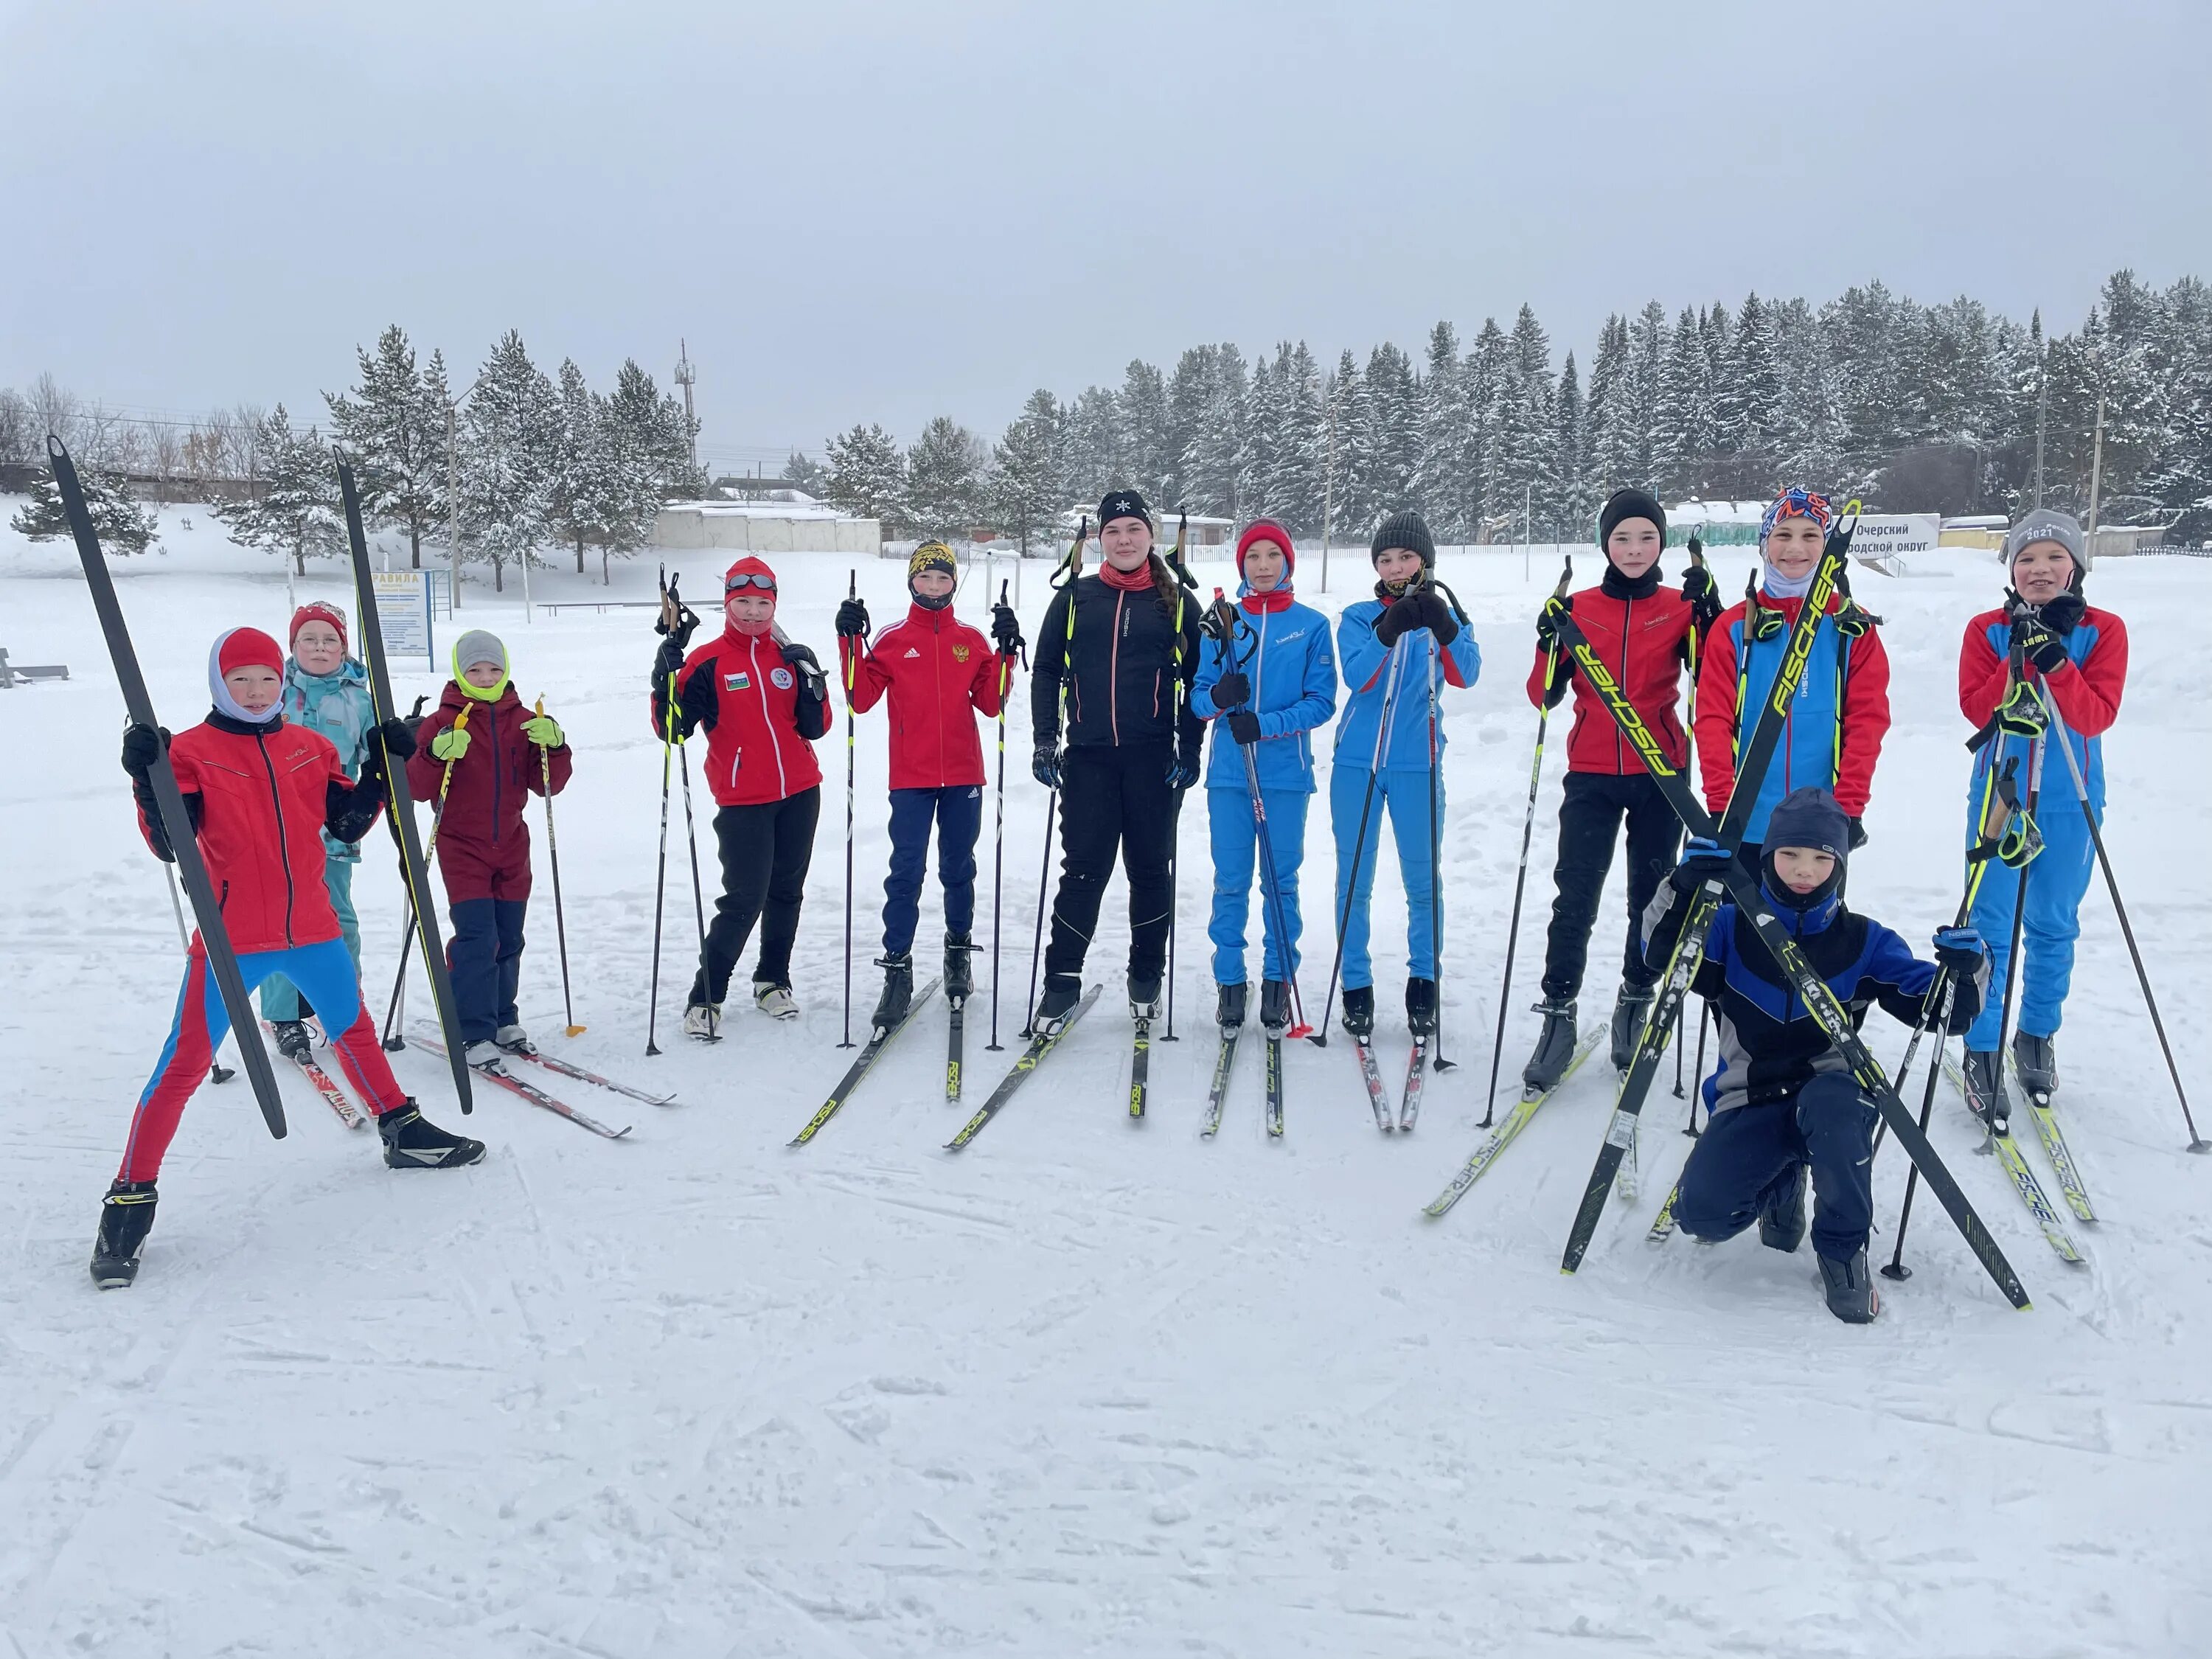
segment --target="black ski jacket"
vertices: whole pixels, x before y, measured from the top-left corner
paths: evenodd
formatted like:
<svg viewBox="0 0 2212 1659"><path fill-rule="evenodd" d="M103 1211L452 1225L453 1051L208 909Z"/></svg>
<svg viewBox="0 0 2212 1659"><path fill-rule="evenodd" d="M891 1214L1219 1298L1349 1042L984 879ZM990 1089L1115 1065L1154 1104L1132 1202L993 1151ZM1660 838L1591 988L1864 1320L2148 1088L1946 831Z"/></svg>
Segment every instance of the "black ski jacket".
<svg viewBox="0 0 2212 1659"><path fill-rule="evenodd" d="M1182 757L1196 767L1204 726L1190 706L1190 691L1200 659L1199 603L1181 589L1171 617L1153 590L1118 590L1094 574L1079 578L1054 597L1041 625L1032 662L1032 730L1037 743L1063 737L1068 747L1115 746L1174 741Z"/></svg>

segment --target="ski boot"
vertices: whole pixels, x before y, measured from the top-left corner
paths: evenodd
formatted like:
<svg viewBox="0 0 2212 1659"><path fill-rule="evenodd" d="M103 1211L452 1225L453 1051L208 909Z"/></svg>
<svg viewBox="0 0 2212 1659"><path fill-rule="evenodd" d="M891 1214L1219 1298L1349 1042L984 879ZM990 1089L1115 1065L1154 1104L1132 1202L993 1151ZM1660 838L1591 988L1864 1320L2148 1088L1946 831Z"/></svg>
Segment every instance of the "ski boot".
<svg viewBox="0 0 2212 1659"><path fill-rule="evenodd" d="M1784 1176L1763 1194L1758 1224L1760 1243L1768 1248L1786 1253L1795 1253L1807 1231L1806 1199L1810 1165L1799 1164L1793 1174Z"/></svg>
<svg viewBox="0 0 2212 1659"><path fill-rule="evenodd" d="M377 1119L386 1164L392 1169L459 1167L479 1162L487 1150L482 1142L442 1131L422 1116L415 1100L410 1097L402 1106Z"/></svg>
<svg viewBox="0 0 2212 1659"><path fill-rule="evenodd" d="M272 1022L272 1033L277 1051L281 1056L299 1064L309 1063L312 1044L308 1029L302 1019Z"/></svg>
<svg viewBox="0 0 2212 1659"><path fill-rule="evenodd" d="M1371 986L1345 988L1340 1018L1343 1028L1357 1042L1365 1044L1372 1037L1375 1022L1373 990Z"/></svg>
<svg viewBox="0 0 2212 1659"><path fill-rule="evenodd" d="M534 1057L538 1052L529 1038L526 1029L519 1024L500 1026L495 1033L494 1042L501 1052L524 1057Z"/></svg>
<svg viewBox="0 0 2212 1659"><path fill-rule="evenodd" d="M969 933L947 934L944 948L943 989L948 1006L962 1007L973 991L972 955L976 948Z"/></svg>
<svg viewBox="0 0 2212 1659"><path fill-rule="evenodd" d="M780 1020L793 1020L799 1017L799 1009L788 985L770 981L756 981L752 986L756 1007L764 1014Z"/></svg>
<svg viewBox="0 0 2212 1659"><path fill-rule="evenodd" d="M2014 1037L2013 1060L2016 1078L2026 1096L2038 1107L2049 1107L2057 1083L2053 1039L2018 1031Z"/></svg>
<svg viewBox="0 0 2212 1659"><path fill-rule="evenodd" d="M903 1018L911 1003L913 992L913 960L911 951L889 954L875 963L885 971L884 987L872 1017L872 1029L878 1032L889 1030Z"/></svg>
<svg viewBox="0 0 2212 1659"><path fill-rule="evenodd" d="M1610 1035L1611 1055L1615 1070L1625 1073L1632 1066L1656 995L1653 987L1622 986L1612 1018Z"/></svg>
<svg viewBox="0 0 2212 1659"><path fill-rule="evenodd" d="M1263 1030L1271 1040L1279 1040L1288 1032L1292 1022L1292 1010L1289 985L1285 981L1270 979L1262 981L1260 1018Z"/></svg>
<svg viewBox="0 0 2212 1659"><path fill-rule="evenodd" d="M1224 1041L1229 1040L1240 1030L1246 1019L1249 984L1241 981L1235 984L1224 984L1218 987L1216 1020Z"/></svg>
<svg viewBox="0 0 2212 1659"><path fill-rule="evenodd" d="M1158 1018L1161 1012L1163 981L1161 974L1156 969L1140 971L1132 969L1127 981L1132 1019L1147 1022Z"/></svg>
<svg viewBox="0 0 2212 1659"><path fill-rule="evenodd" d="M1042 994L1036 1007L1030 1030L1032 1037L1052 1035L1063 1026L1080 1000L1081 988L1079 975L1053 975L1048 976Z"/></svg>
<svg viewBox="0 0 2212 1659"><path fill-rule="evenodd" d="M722 1005L694 1003L687 1007L684 1018L684 1030L686 1035L703 1042L719 1040L720 1023L723 1016Z"/></svg>
<svg viewBox="0 0 2212 1659"><path fill-rule="evenodd" d="M2003 1083L2001 1055L1996 1051L1968 1051L1963 1056L1962 1080L1966 1108L1993 1134L2008 1133L2010 1103Z"/></svg>
<svg viewBox="0 0 2212 1659"><path fill-rule="evenodd" d="M1409 1030L1417 1038L1433 1036L1437 1029L1437 988L1435 980L1416 976L1408 978L1406 991L1406 1007Z"/></svg>
<svg viewBox="0 0 2212 1659"><path fill-rule="evenodd" d="M498 1043L492 1040L483 1040L465 1044L463 1056L466 1066L477 1070L503 1070L503 1051Z"/></svg>
<svg viewBox="0 0 2212 1659"><path fill-rule="evenodd" d="M1522 1072L1523 1091L1532 1095L1544 1093L1557 1086L1572 1060L1578 1036L1577 1026L1577 1003L1573 998L1562 1000L1548 998L1534 1007L1545 1021L1536 1045Z"/></svg>
<svg viewBox="0 0 2212 1659"><path fill-rule="evenodd" d="M112 1182L103 1200L90 1273L94 1284L101 1290L127 1287L135 1281L143 1243L155 1218L157 1197L155 1182L132 1182L118 1180Z"/></svg>
<svg viewBox="0 0 2212 1659"><path fill-rule="evenodd" d="M1871 1323L1880 1312L1879 1297L1869 1273L1866 1250L1862 1247L1846 1261L1823 1256L1817 1257L1828 1309L1840 1321L1856 1324Z"/></svg>

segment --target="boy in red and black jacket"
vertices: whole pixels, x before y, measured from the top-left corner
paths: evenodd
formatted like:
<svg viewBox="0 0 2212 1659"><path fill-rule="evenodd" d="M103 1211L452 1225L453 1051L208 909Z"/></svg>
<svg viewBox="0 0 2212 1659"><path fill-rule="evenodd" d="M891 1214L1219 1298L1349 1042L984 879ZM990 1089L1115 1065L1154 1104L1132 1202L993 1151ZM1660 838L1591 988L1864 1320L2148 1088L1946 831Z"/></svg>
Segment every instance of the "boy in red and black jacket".
<svg viewBox="0 0 2212 1659"><path fill-rule="evenodd" d="M1547 603L1538 623L1535 659L1527 686L1530 702L1553 708L1573 684L1577 709L1568 740L1569 769L1560 806L1555 898L1541 984L1543 1030L1522 1076L1525 1088L1547 1091L1559 1083L1577 1048L1577 1006L1592 927L1625 817L1628 854L1628 920L1621 981L1611 1027L1612 1057L1619 1070L1629 1065L1653 999L1657 973L1644 963L1639 920L1678 854L1681 828L1671 808L1599 698L1559 645L1558 619L1568 611L1676 767L1686 767L1689 744L1675 710L1686 668L1695 676L1697 644L1721 611L1714 579L1700 564L1691 567L1680 589L1662 586L1659 562L1667 538L1664 510L1654 496L1638 489L1615 491L1601 509L1597 538L1607 565L1599 585Z"/></svg>
<svg viewBox="0 0 2212 1659"><path fill-rule="evenodd" d="M325 884L324 831L350 845L369 830L387 798L382 755L407 756L413 744L403 722L386 722L356 779L349 779L330 738L283 718L283 650L260 629L234 629L219 636L210 653L209 678L214 706L205 721L174 736L135 723L126 732L122 753L148 845L166 863L176 857L155 800L150 773L165 747L247 991L279 972L313 1001L345 1073L378 1121L387 1164L395 1168L458 1166L481 1159L483 1144L437 1130L399 1089L380 1045ZM131 1285L155 1212L157 1176L185 1105L205 1075L229 1020L197 932L167 1041L137 1103L120 1170L105 1200L91 1273L102 1289Z"/></svg>
<svg viewBox="0 0 2212 1659"><path fill-rule="evenodd" d="M959 574L951 549L933 540L919 545L908 561L909 612L869 643L870 623L864 601L845 599L836 616L842 674L853 709L864 714L888 696L892 736L890 771L891 859L885 883L884 951L884 988L872 1022L877 1030L887 1030L905 1017L913 990L913 950L931 825L936 824L945 909L944 988L948 1005L961 1006L973 988L969 960L985 767L975 717L998 716L1011 678L1013 658L951 613ZM1018 626L1009 606L994 612L994 632L1019 644Z"/></svg>
<svg viewBox="0 0 2212 1659"><path fill-rule="evenodd" d="M684 1017L687 1033L705 1042L715 1039L729 978L757 921L762 924L761 948L752 977L756 1006L775 1018L795 1018L799 1012L789 985L789 969L819 811L822 773L811 745L830 725L826 678L810 647L785 639L776 624L777 588L773 569L757 556L746 556L730 566L724 579L726 629L685 656L696 620L687 611L659 648L653 677L652 704L654 733L682 741L701 726L709 733L704 775L719 807L714 822L724 882ZM668 688L676 687L676 708L669 708Z"/></svg>
<svg viewBox="0 0 2212 1659"><path fill-rule="evenodd" d="M408 764L410 790L437 806L436 854L447 888L453 930L447 954L467 1063L480 1066L495 1063L502 1051L526 1055L535 1051L518 1018L517 997L526 906L532 883L530 838L523 811L531 794L562 790L571 775L573 757L556 721L525 706L511 683L507 652L497 635L473 629L457 640L453 654L453 678L416 735L419 748Z"/></svg>

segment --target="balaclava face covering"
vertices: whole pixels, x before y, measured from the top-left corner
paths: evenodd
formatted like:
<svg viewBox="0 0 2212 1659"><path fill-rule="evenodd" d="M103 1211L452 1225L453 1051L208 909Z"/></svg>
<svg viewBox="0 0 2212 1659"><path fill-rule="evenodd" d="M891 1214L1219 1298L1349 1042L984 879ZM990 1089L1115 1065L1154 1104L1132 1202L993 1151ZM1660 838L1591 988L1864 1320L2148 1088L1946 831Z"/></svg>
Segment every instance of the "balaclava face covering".
<svg viewBox="0 0 2212 1659"><path fill-rule="evenodd" d="M509 659L502 641L487 630L470 629L457 639L453 653L453 678L465 696L477 702L495 702L509 684ZM501 671L498 681L490 688L477 687L467 679L465 670L483 662L498 663Z"/></svg>
<svg viewBox="0 0 2212 1659"><path fill-rule="evenodd" d="M909 559L908 578L909 595L914 604L929 611L944 611L951 605L957 587L939 595L925 595L915 590L915 577L931 571L939 572L957 580L958 570L957 559L951 549L941 542L929 541L918 546Z"/></svg>
<svg viewBox="0 0 2212 1659"><path fill-rule="evenodd" d="M240 627L218 636L211 647L209 661L209 685L215 710L231 719L248 725L264 726L281 720L283 710L282 696L260 715L250 713L235 699L223 678L228 672L243 666L266 666L282 679L285 655L274 639L261 630Z"/></svg>

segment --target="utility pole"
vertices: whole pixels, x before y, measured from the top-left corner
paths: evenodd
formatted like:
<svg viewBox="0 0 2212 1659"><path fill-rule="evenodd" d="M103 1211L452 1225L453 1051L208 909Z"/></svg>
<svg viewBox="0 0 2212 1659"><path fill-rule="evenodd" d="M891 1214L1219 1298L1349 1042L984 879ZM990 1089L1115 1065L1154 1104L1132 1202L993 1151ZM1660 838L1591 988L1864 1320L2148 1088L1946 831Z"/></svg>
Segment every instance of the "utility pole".
<svg viewBox="0 0 2212 1659"><path fill-rule="evenodd" d="M1333 516L1333 499L1336 440L1336 416L1334 398L1331 396L1328 411L1328 435L1324 484L1324 514L1321 591L1324 595L1328 592L1329 555Z"/></svg>
<svg viewBox="0 0 2212 1659"><path fill-rule="evenodd" d="M460 607L461 535L459 504L457 443L456 440L458 403L448 399L446 409L446 436L447 450L448 519L449 531L449 608L456 613Z"/></svg>
<svg viewBox="0 0 2212 1659"><path fill-rule="evenodd" d="M2039 361L2039 401L2034 469L2033 506L2039 509L2043 506L2045 477L2044 459L2045 430L2047 417L2047 362L2048 343L2046 339L2041 349Z"/></svg>
<svg viewBox="0 0 2212 1659"><path fill-rule="evenodd" d="M1533 544L1533 483L1524 483L1524 584L1530 579L1530 563Z"/></svg>
<svg viewBox="0 0 2212 1659"><path fill-rule="evenodd" d="M682 387L687 422L687 435L690 465L695 474L698 471L693 390L696 372L688 359L688 343L679 337L679 362L674 372L675 381Z"/></svg>
<svg viewBox="0 0 2212 1659"><path fill-rule="evenodd" d="M2102 440L2106 409L2106 397L2100 392L2093 444L2093 470L2087 538L2088 556L2094 562L2100 493Z"/></svg>

